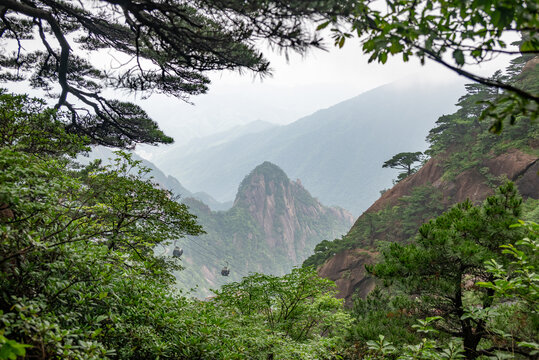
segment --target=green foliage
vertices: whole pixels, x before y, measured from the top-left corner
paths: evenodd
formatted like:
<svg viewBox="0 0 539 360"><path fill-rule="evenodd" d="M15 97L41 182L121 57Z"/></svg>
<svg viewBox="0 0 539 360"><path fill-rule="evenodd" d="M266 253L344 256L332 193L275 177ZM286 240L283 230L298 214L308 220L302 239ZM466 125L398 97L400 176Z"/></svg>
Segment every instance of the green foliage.
<svg viewBox="0 0 539 360"><path fill-rule="evenodd" d="M526 223L521 221L518 226L527 228L529 236L522 239L513 244L502 245L503 253L508 255L513 258L510 264L508 264L509 270L502 264L498 263L495 259L490 259L486 264L488 272L494 275L494 280L490 282L478 282L477 285L487 288L495 290L496 296L508 298L516 298L522 300L529 306L531 311L537 313L537 306L539 303L539 274L536 273L535 268L539 260L537 250L539 247L539 225L533 222Z"/></svg>
<svg viewBox="0 0 539 360"><path fill-rule="evenodd" d="M414 345L405 344L397 347L391 342L387 340L384 335L379 335L378 341L367 341L368 350L367 353L369 358L374 359L430 359L434 360L447 359L461 359L465 358L462 343L452 340L446 343L441 342L424 337ZM438 332L432 326L436 321L442 319L436 316L417 320L417 324L411 326L416 332L425 336L434 335Z"/></svg>
<svg viewBox="0 0 539 360"><path fill-rule="evenodd" d="M482 279L492 279L484 262L490 260L502 263L505 261L500 248L503 244L515 244L522 236L522 232L510 227L520 216L521 199L512 183L501 186L495 196L487 198L481 207L474 206L469 202L458 204L437 218L423 225L415 242L408 245L392 244L383 251L384 259L381 263L367 268L371 273L383 279L388 284L393 284L407 293L418 296L418 305L420 313L428 316L442 315L437 329L443 333L461 338L467 357L476 358L481 352L479 345L489 341L486 330L489 326L487 315L492 317L493 307L492 289L478 288L473 284Z"/></svg>
<svg viewBox="0 0 539 360"><path fill-rule="evenodd" d="M56 122L55 112L42 107L42 103L32 99L4 94L2 105L5 128L32 130L13 132L0 147L0 359L32 358L49 359L266 359L270 355L275 359L335 359L342 350L342 332L349 323L349 316L343 312L342 301L335 299L334 284L318 277L313 269L297 269L282 278L255 274L238 284L229 284L213 301L201 302L177 291L171 271L182 268L178 260L157 250L184 235L194 236L202 232L193 215L167 191L160 189L148 176L148 171L128 154L119 151L111 165L104 166L98 161L85 166L76 166L68 156L85 149L83 141L65 133L64 127ZM246 283L260 297L248 304L257 310L247 314L237 302ZM24 120L39 117L44 127L58 130L47 142ZM70 144L64 153L60 144ZM264 308L263 303L269 298L272 302ZM42 111L43 115L25 111ZM268 323L268 316L276 321Z"/></svg>
<svg viewBox="0 0 539 360"><path fill-rule="evenodd" d="M115 165L103 168L96 164L78 172L62 154L72 155L84 149L84 140L65 133L63 125L56 119L54 111L45 109L42 102L22 96L14 96L3 93L1 110L4 135L0 150L0 203L3 208L0 219L0 262L2 269L0 280L0 319L5 339L1 351L9 358L26 352L28 356L95 359L110 355L114 340L113 332L123 325L135 325L130 317L121 320L120 312L126 309L132 295L135 304L141 304L136 288L144 284L154 290L143 293L150 300L156 296L166 298L171 281L168 270L179 267L175 261L154 256L153 248L156 244L187 234L200 233L200 228L184 206L174 201L166 191L160 190L149 180L143 180L145 169L137 169L138 164L124 154ZM45 138L34 126L39 122L43 129L51 129L51 137ZM138 341L140 353L152 345Z"/></svg>
<svg viewBox="0 0 539 360"><path fill-rule="evenodd" d="M355 298L354 301L351 314L354 320L347 337L350 342L356 345L360 353L364 349L364 345L371 341L377 341L381 334L386 340L395 344L412 343L418 341L418 336L413 332L411 327L414 323L416 318L414 315L417 311L417 307L413 300L404 294L395 291L391 293L384 291L381 287L377 286L365 299Z"/></svg>
<svg viewBox="0 0 539 360"><path fill-rule="evenodd" d="M336 45L342 48L346 39L355 36L361 38L362 50L371 55L368 62L377 61L385 65L389 56L400 54L405 62L414 57L424 63L426 59L430 59L471 80L491 88L495 93L500 89L506 92L492 103L492 107L486 108L482 115L495 119L493 130L499 130L506 119L513 123L518 114L525 113L535 119L539 113L539 93L533 89L526 88L507 79L499 79L486 78L465 69L465 65L486 62L499 53L512 54L527 54L532 58L539 50L539 38L535 30L539 27L539 9L535 1L531 0L522 1L514 0L499 1L495 0L471 1L455 0L448 1L434 0L406 1L385 1L383 6L373 6L370 1L359 2L349 20L349 27L344 27L336 18L331 20L335 26L332 30ZM514 31L525 34L519 50L509 50L503 38L505 34ZM324 23L320 27L325 27L329 23Z"/></svg>
<svg viewBox="0 0 539 360"><path fill-rule="evenodd" d="M65 358L101 358L109 352L105 349L114 339L107 330L100 327L99 317L110 318L112 309L126 309L129 299L125 293L135 292L138 285L155 281L170 285L171 279L166 270L179 267L173 260L155 257L152 252L155 244L187 233L194 234L200 230L183 206L168 198L166 192L156 189L154 185L133 175L121 177L110 168L93 171L84 182L66 170L65 160L43 159L4 148L0 152L1 183L0 188L0 202L7 204L14 216L1 221L0 227L2 235L1 253L2 273L0 284L2 296L2 321L8 337L33 346L28 352L36 351ZM148 298L153 298L150 291L145 293ZM160 291L165 294L166 287Z"/></svg>
<svg viewBox="0 0 539 360"><path fill-rule="evenodd" d="M539 354L539 346L536 335L539 330L539 276L537 272L539 241L539 227L538 223L521 221L513 227L525 227L529 235L513 244L502 245L503 253L511 257L511 261L506 267L492 259L486 263L487 270L495 278L489 282L478 282L477 285L496 291L493 297L515 302L512 307L517 309L527 320L524 324L531 323L531 327L520 326L508 329L504 326L498 326L497 333L507 342L516 342L520 354L532 356Z"/></svg>
<svg viewBox="0 0 539 360"><path fill-rule="evenodd" d="M330 241L325 240L317 245L314 250L314 254L305 260L304 266L319 266L330 257L339 252L348 249L360 247L365 248L374 248L379 241L410 241L417 232L418 227L426 221L442 213L446 206L447 199L442 199L441 191L430 185L415 187L410 196L404 196L399 199L398 205L375 212L366 212L359 218L346 236Z"/></svg>
<svg viewBox="0 0 539 360"><path fill-rule="evenodd" d="M17 359L18 356L24 357L26 354L26 348L31 347L28 345L20 344L15 341L7 339L3 334L3 330L0 335L0 359L4 360L8 359L13 360Z"/></svg>
<svg viewBox="0 0 539 360"><path fill-rule="evenodd" d="M536 223L520 221L511 228L526 228L528 236L514 244L502 245L504 260L505 265L493 259L485 263L486 277L490 275L492 280L487 282L479 281L474 285L488 290L494 302L492 306L486 309L476 306L468 307L460 318L462 322L471 320L478 326L485 325L483 346L478 347L477 353L471 354L465 347L466 342L454 337L450 340L438 338L439 329L448 330L443 324L444 317L435 316L417 320L418 324L412 326L422 338L411 341L398 338L392 341L380 334L376 340L366 341L367 350L365 352L374 359L452 359L473 358L480 354L484 358L535 358L539 352L539 345L536 340L538 317L537 305L538 301L537 290L539 279L535 273L538 246L537 239L539 227Z"/></svg>
<svg viewBox="0 0 539 360"><path fill-rule="evenodd" d="M24 95L15 95L7 93L4 89L0 89L0 147L10 147L22 152L46 155L66 155L73 156L82 151L88 149L84 146L89 144L88 138L70 134L66 134L65 129L67 122L66 114L46 107L44 101Z"/></svg>
<svg viewBox="0 0 539 360"><path fill-rule="evenodd" d="M422 152L403 152L395 155L390 159L384 162L382 168L390 168L402 170L404 171L398 174L397 183L417 171L418 167L412 165L418 162L423 162L424 158Z"/></svg>
<svg viewBox="0 0 539 360"><path fill-rule="evenodd" d="M265 341L259 350L260 354L256 358L266 359L271 358L304 358L301 354L302 349L310 349L318 359L333 359L342 344L342 334L350 321L349 317L343 310L343 301L335 298L335 285L330 281L319 277L313 268L294 268L291 273L280 277L270 275L256 274L243 278L241 282L226 285L216 292L217 297L213 301L221 307L238 314L236 321L258 330L250 341L256 342ZM305 347L297 346L303 343Z"/></svg>
<svg viewBox="0 0 539 360"><path fill-rule="evenodd" d="M528 198L523 202L522 207L522 219L526 221L533 221L537 219L539 219L539 199Z"/></svg>

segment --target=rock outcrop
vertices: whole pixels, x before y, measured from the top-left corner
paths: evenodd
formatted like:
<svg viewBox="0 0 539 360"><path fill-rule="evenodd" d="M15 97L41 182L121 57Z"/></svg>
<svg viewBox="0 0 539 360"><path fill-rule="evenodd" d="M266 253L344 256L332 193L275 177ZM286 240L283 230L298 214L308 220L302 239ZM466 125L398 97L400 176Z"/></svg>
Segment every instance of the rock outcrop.
<svg viewBox="0 0 539 360"><path fill-rule="evenodd" d="M444 171L442 167L442 159L437 157L431 159L416 173L398 183L391 189L387 191L365 211L365 213L378 211L386 207L395 205L400 198L410 194L413 188L424 185L429 184L441 190L443 194L443 198L448 200L452 203L457 203L469 199L476 204L494 193L494 189L486 184L484 176L476 168L488 168L488 172L494 176L500 176L505 175L510 180L516 183L523 198L539 198L539 187L537 175L539 168L539 161L536 157L516 149L512 149L503 154L488 159L478 166L460 173L455 179L448 181L443 180Z"/></svg>
<svg viewBox="0 0 539 360"><path fill-rule="evenodd" d="M444 171L442 167L443 157L436 157L431 159L416 173L398 183L391 189L387 191L360 216L350 231L351 234L355 227L366 214L377 212L385 208L397 205L400 198L411 194L413 189L428 184L441 191L443 200L446 206L469 199L475 203L479 203L494 193L494 188L485 182L485 176L476 169L483 169L483 173L487 173L494 177L502 176L516 183L523 198L530 198L539 199L539 159L535 156L528 154L516 149L512 149L500 155L488 158L474 168L464 171L450 181L443 180ZM364 265L375 262L376 254L365 250L356 249L342 251L329 259L319 268L318 273L322 276L336 281L339 292L339 297L345 298L349 305L352 295L356 292L361 296L366 296L373 286L373 280L365 276Z"/></svg>
<svg viewBox="0 0 539 360"><path fill-rule="evenodd" d="M340 252L330 259L318 270L318 274L335 282L338 292L338 298L345 298L346 305L351 306L351 295L357 292L358 295L364 298L375 286L374 279L366 274L365 265L374 263L376 259L376 253L361 249L352 249Z"/></svg>
<svg viewBox="0 0 539 360"><path fill-rule="evenodd" d="M280 168L269 162L265 162L256 168L241 183L233 207L245 209L252 217L262 233L266 245L273 251L277 249L284 252L288 258L297 264L304 260L306 248L312 249L314 246L313 239L320 239L321 232L329 236L323 229L323 224L329 225L336 221L344 225L353 223L354 217L344 209L326 207L317 200L311 197L299 181L292 182Z"/></svg>

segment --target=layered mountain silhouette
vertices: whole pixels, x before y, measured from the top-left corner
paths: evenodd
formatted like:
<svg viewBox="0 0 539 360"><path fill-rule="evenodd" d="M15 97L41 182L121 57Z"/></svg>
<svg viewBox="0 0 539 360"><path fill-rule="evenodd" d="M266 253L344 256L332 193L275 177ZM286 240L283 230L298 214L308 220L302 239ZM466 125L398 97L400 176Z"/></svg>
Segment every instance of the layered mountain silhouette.
<svg viewBox="0 0 539 360"><path fill-rule="evenodd" d="M171 191L175 195L180 196L181 199L188 198L194 198L203 202L215 210L226 210L232 206L232 201L222 203L216 200L210 195L202 191L194 193L185 188L180 181L171 175L167 175L152 162L142 158L135 153L131 153L133 160L140 161L142 166L150 169L149 177L150 175L153 181L160 185L161 187ZM86 164L97 159L101 159L104 164L109 164L117 157L114 151L114 149L101 146L92 147L92 151L86 156L79 156L78 161L83 164Z"/></svg>
<svg viewBox="0 0 539 360"><path fill-rule="evenodd" d="M199 148L195 151L183 152L173 148L154 160L161 169L181 180L187 188L197 191L205 191L221 202L233 199L238 184L246 173L257 165L267 160L279 166L292 178L300 178L311 192L325 204L338 205L358 215L378 198L380 190L390 187L396 172L390 169L382 169L381 164L398 152L422 150L426 148L425 137L439 115L454 110L453 103L463 91L461 84L439 86L396 83L377 88L324 110L315 113L286 126L273 127L242 135L229 141Z"/></svg>

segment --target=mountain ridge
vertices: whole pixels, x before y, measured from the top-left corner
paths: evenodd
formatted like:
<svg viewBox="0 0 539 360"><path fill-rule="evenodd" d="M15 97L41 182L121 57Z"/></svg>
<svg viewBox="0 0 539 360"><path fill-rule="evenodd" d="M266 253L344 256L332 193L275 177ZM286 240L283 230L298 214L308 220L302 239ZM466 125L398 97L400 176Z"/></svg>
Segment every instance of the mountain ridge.
<svg viewBox="0 0 539 360"><path fill-rule="evenodd" d="M180 196L180 199L189 198L196 198L203 202L215 210L226 210L232 206L232 202L220 202L216 200L210 195L202 191L193 193L186 188L178 179L171 175L168 175L152 162L143 158L136 153L130 152L130 153L134 161L139 161L142 166L150 169L149 175L153 178L152 180L164 188L172 192L173 195ZM80 156L76 159L79 163L85 164L98 159L102 160L106 164L112 163L112 159L117 158L114 153L114 149L101 146L94 146L86 156Z"/></svg>
<svg viewBox="0 0 539 360"><path fill-rule="evenodd" d="M439 112L453 110L453 104L446 99L455 97L462 92L460 84L433 88L427 85L411 89L391 84L372 90L328 108L320 110L291 124L241 136L234 140L200 152L188 157L181 154L159 160L157 164L182 180L189 189L204 190L220 201L233 199L237 185L245 174L261 162L268 160L278 165L292 178L301 178L308 189L324 203L343 207L358 215L377 198L379 191L389 186L394 173L392 169L382 169L381 164L396 152L421 150L427 147L424 139ZM375 149L374 159L366 155L370 149ZM388 128L394 128L395 137L388 136Z"/></svg>

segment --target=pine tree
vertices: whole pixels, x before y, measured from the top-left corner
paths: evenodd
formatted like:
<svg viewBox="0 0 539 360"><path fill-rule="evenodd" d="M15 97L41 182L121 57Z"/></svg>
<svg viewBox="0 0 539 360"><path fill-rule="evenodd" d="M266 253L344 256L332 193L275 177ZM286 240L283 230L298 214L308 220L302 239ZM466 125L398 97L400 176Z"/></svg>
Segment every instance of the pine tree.
<svg viewBox="0 0 539 360"><path fill-rule="evenodd" d="M488 198L482 206L475 206L469 201L457 205L437 218L423 225L420 229L416 242L409 245L392 244L383 252L384 260L373 267L369 267L369 271L387 282L393 282L407 293L418 297L423 317L432 316L440 316L444 319L439 326L439 330L449 335L462 338L467 358L474 358L478 356L477 348L481 340L486 337L486 321L468 316L470 311L483 310L491 307L493 290L483 288L477 288L473 285L479 281L493 281L492 274L487 271L485 262L494 259L502 264L504 260L500 246L504 244L513 244L522 237L522 232L510 229L510 225L516 223L520 213L521 199L513 183L508 183L498 189L497 194ZM474 300L469 302L471 292Z"/></svg>
<svg viewBox="0 0 539 360"><path fill-rule="evenodd" d="M211 0L198 1L118 0L85 1L29 0L3 0L0 5L0 38L4 41L0 58L0 79L7 81L29 81L31 86L42 90L57 101L56 107L68 110L71 116L68 129L72 132L88 135L97 143L116 146L128 146L138 143L171 143L172 139L166 136L139 106L105 97L101 92L107 87L129 92L136 92L146 96L152 93L164 93L186 100L191 96L207 92L209 82L206 72L224 70L249 70L266 76L270 71L269 64L254 44L262 40L278 49L305 52L309 47L321 47L319 36L308 31L306 22L344 15L349 11L352 1L233 1ZM95 64L108 54L122 65L115 68L102 69Z"/></svg>

